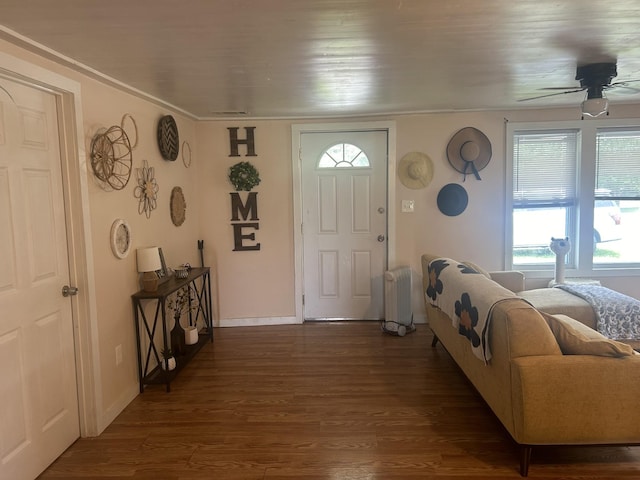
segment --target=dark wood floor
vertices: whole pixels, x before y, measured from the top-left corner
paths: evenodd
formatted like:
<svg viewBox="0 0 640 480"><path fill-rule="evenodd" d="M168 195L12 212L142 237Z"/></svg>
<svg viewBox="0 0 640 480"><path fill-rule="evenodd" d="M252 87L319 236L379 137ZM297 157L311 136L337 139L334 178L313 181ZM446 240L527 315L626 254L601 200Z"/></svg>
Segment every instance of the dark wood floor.
<svg viewBox="0 0 640 480"><path fill-rule="evenodd" d="M162 386L148 387L144 394L137 397L100 437L77 440L40 478L45 479L86 479L123 478L163 480L210 479L233 480L371 480L436 479L519 479L516 446L440 345L431 349L431 332L420 324L416 332L402 338L385 335L376 322L312 323L304 325L217 329L215 343L207 345L172 385L172 392L167 394ZM640 478L640 447L608 447L534 448L529 478L591 480Z"/></svg>

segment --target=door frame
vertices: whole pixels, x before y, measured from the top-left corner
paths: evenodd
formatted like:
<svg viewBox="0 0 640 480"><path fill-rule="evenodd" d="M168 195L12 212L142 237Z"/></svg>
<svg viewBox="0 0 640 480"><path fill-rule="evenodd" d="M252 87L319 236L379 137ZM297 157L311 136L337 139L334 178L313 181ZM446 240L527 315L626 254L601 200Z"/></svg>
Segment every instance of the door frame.
<svg viewBox="0 0 640 480"><path fill-rule="evenodd" d="M100 379L96 298L87 177L87 163L84 142L81 94L81 88L78 82L36 65L0 51L0 76L36 88L43 89L55 95L59 127L61 165L68 248L70 284L78 287L81 293L73 298L71 306L74 336L76 377L77 381L80 436L97 436L105 428L100 413L102 409L102 395Z"/></svg>
<svg viewBox="0 0 640 480"><path fill-rule="evenodd" d="M304 323L303 294L304 290L303 261L302 202L301 134L306 133L326 133L352 131L386 131L388 140L387 165L387 207L387 240L386 244L387 252L387 267L391 269L395 262L395 220L396 202L395 198L396 160L396 121L378 121L368 122L364 121L351 123L324 123L292 124L292 172L294 231L295 291L295 318L297 323Z"/></svg>

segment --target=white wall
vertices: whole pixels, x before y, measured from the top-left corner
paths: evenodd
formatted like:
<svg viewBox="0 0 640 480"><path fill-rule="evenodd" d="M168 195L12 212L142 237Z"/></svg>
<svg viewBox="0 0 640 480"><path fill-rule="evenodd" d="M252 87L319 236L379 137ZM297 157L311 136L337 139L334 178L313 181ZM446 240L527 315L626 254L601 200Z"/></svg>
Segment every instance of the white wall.
<svg viewBox="0 0 640 480"><path fill-rule="evenodd" d="M117 192L107 192L98 186L88 171L90 224L95 272L101 402L99 414L103 428L136 396L138 386L133 312L130 297L138 288L134 251L124 260L116 259L109 249L109 230L115 218L127 219L132 228L135 248L148 245L161 245L170 266L185 262L199 265L197 240L204 239L206 261L213 269L214 312L217 325L282 323L290 321L295 314L294 290L293 211L291 159L291 125L300 121L275 120L198 122L150 102L123 92L0 40L0 50L73 79L81 84L84 142L88 153L91 139L99 129L120 123L124 113L132 114L138 125L139 145L133 152L134 167L139 168L145 159L154 167L160 187L158 206L149 219L138 213L138 201L132 196L136 183L135 172L126 188ZM420 287L420 255L425 252L474 261L489 270L503 269L504 247L505 117L510 121L566 120L578 118L578 109L532 110L513 112L475 112L377 117L371 120L395 120L397 129L397 160L410 151L425 152L434 162L434 179L424 190L408 190L396 180L396 264L409 264L414 272L414 310L418 318L424 315ZM462 183L462 176L448 165L445 152L448 141L457 130L468 126L477 127L489 137L493 148L492 161L481 173L481 182L469 176L464 183L469 195L469 204L464 214L449 218L437 211L436 196L441 187L450 182ZM227 178L228 168L240 160L249 160L260 170L262 182L257 189L260 228L256 233L261 251L234 252L229 193L234 191ZM181 140L188 140L192 149L192 167L186 169L179 158L175 163L162 160L156 144L155 127L160 116L172 113L178 124ZM228 127L256 126L256 157L229 157ZM186 196L187 210L185 225L175 228L169 217L169 194L173 186L181 186ZM640 277L603 279L601 283L640 299ZM612 118L637 116L637 108L611 106ZM415 213L400 213L400 203L406 199L415 201ZM115 349L120 344L123 349L123 364L116 366ZM543 286L547 280L539 278L528 287Z"/></svg>

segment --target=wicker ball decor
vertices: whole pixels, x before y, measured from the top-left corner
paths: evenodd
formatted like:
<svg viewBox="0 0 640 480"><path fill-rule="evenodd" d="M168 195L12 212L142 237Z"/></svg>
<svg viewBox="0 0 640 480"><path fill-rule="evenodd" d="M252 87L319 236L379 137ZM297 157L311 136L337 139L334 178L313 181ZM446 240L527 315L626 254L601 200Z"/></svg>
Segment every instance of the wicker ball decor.
<svg viewBox="0 0 640 480"><path fill-rule="evenodd" d="M104 132L96 134L92 140L91 145L91 166L96 178L102 182L103 188L110 187L115 190L121 190L126 186L131 176L132 164L132 150L129 139L125 131L119 126L112 126Z"/></svg>

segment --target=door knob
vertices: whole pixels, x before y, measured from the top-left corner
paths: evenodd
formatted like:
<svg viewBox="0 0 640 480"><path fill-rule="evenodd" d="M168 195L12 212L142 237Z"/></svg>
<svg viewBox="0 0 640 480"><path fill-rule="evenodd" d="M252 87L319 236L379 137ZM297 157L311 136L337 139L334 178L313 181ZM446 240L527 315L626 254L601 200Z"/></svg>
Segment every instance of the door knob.
<svg viewBox="0 0 640 480"><path fill-rule="evenodd" d="M379 243L380 242L384 242L385 238L385 236L383 235L378 235L377 239Z"/></svg>
<svg viewBox="0 0 640 480"><path fill-rule="evenodd" d="M78 294L78 289L79 288L66 285L62 287L62 293L63 297L74 296Z"/></svg>

